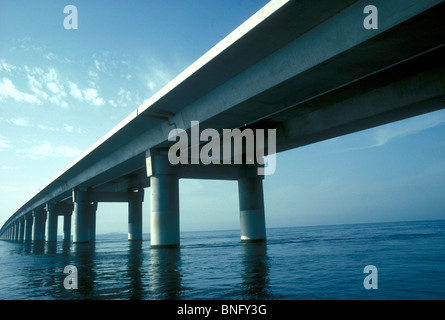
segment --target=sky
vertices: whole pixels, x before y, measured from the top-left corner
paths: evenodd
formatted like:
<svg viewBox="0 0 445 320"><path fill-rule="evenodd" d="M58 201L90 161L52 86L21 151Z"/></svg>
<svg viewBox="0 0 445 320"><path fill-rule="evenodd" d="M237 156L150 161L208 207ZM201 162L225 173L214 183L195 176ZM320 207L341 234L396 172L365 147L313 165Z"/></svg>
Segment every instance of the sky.
<svg viewBox="0 0 445 320"><path fill-rule="evenodd" d="M88 148L181 72L267 3L267 0L208 0L118 1L0 0L0 226L37 192ZM445 219L445 110L424 115L317 143L278 154L275 174L266 177L263 183L267 227L277 227L417 220ZM238 190L236 181L180 180L180 231L235 229L239 228ZM99 204L97 214L97 233L127 232L127 204ZM78 29L64 29L64 6L75 5L78 11ZM146 188L143 221L144 234L150 231L150 190Z"/></svg>

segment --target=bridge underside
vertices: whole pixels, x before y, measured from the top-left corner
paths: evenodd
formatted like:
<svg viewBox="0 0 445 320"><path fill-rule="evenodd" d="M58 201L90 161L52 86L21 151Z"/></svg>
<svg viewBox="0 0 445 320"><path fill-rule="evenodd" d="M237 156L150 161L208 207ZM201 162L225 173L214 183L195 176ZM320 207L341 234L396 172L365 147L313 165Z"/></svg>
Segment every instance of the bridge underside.
<svg viewBox="0 0 445 320"><path fill-rule="evenodd" d="M444 2L396 0L382 2L379 6L379 30L366 30L362 27L364 1L339 1L296 1L285 4L226 48L216 47L217 54L200 65L200 60L168 87L168 92L152 99L142 106L109 136L101 141L85 156L75 164L77 170L67 170L42 190L42 194L31 200L10 218L1 231L2 238L18 240L53 240L56 223L53 215L64 215L69 222L73 210L74 242L87 242L95 239L95 214L98 202L127 202L129 206L129 240L140 240L142 236L142 214L143 188L151 188L151 246L179 246L179 207L178 178L237 180L239 191L241 239L247 241L261 241L265 239L264 206L261 177L256 174L257 165L170 165L165 152L174 144L166 138L173 128L182 128L190 135L192 121L199 121L201 130L211 128L220 132L224 129L276 129L276 153L445 108L445 6ZM67 204L63 209L53 209L53 204ZM68 221L65 228L67 234L71 231Z"/></svg>

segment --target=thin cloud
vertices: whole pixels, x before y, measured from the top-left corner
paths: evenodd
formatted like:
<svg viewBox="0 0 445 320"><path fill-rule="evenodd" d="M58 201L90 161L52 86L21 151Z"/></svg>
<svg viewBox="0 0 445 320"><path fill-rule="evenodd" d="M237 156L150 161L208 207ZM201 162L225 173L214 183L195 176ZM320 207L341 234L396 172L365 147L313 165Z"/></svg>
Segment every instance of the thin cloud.
<svg viewBox="0 0 445 320"><path fill-rule="evenodd" d="M99 61L95 59L94 62L95 67L97 71L102 72L106 72L107 70L107 69L104 62Z"/></svg>
<svg viewBox="0 0 445 320"><path fill-rule="evenodd" d="M44 100L46 100L48 99L48 95L43 89L43 87L41 83L33 76L28 74L27 76L28 80L28 85L30 89L34 94L35 96Z"/></svg>
<svg viewBox="0 0 445 320"><path fill-rule="evenodd" d="M24 118L18 117L15 118L5 119L0 118L0 121L5 121L5 122L16 126L23 127L28 127L37 128L42 130L55 131L59 131L59 129L42 124L35 125L35 124Z"/></svg>
<svg viewBox="0 0 445 320"><path fill-rule="evenodd" d="M136 107L143 103L143 101L140 96L139 94L132 92L121 87L118 90L116 100L111 100L107 101L113 106L130 107Z"/></svg>
<svg viewBox="0 0 445 320"><path fill-rule="evenodd" d="M53 52L49 51L47 46L35 43L31 38L27 37L28 38L23 38L16 41L19 46L18 48L13 48L14 50L18 49L23 52L27 52L31 51L33 56L37 57L39 56L47 60L52 62L56 62L66 64L72 61L68 58L59 56Z"/></svg>
<svg viewBox="0 0 445 320"><path fill-rule="evenodd" d="M67 102L62 99L67 96L63 85L60 81L57 73L54 68L50 68L49 71L42 76L41 80L45 85L48 90L49 90L51 95L48 100L53 103L62 107L67 108L68 106Z"/></svg>
<svg viewBox="0 0 445 320"><path fill-rule="evenodd" d="M74 126L68 124L64 124L64 127L65 131L70 132L72 132L74 128Z"/></svg>
<svg viewBox="0 0 445 320"><path fill-rule="evenodd" d="M12 119L7 119L6 122L17 126L22 126L24 127L31 126L30 122L27 120L23 118L10 118Z"/></svg>
<svg viewBox="0 0 445 320"><path fill-rule="evenodd" d="M131 92L121 87L118 91L117 93L118 97L117 100L117 104L124 107L127 107L130 102L132 101L132 97Z"/></svg>
<svg viewBox="0 0 445 320"><path fill-rule="evenodd" d="M77 84L70 81L68 81L68 85L70 90L70 92L69 92L71 96L80 101L83 101L83 96L82 92L79 88Z"/></svg>
<svg viewBox="0 0 445 320"><path fill-rule="evenodd" d="M403 121L398 122L391 125L386 125L377 129L374 135L376 146L382 146L398 138L417 133L437 126L445 122L445 113L443 113L438 116L437 114L429 114L419 117L417 117Z"/></svg>
<svg viewBox="0 0 445 320"><path fill-rule="evenodd" d="M153 81L149 81L147 84L147 86L150 91L154 91L155 90L157 86L155 82Z"/></svg>
<svg viewBox="0 0 445 320"><path fill-rule="evenodd" d="M7 149L11 147L10 145L10 141L5 137L4 136L0 136L0 151L6 149Z"/></svg>
<svg viewBox="0 0 445 320"><path fill-rule="evenodd" d="M152 61L152 65L150 66L149 67L146 73L147 75L147 80L146 85L152 94L153 93L164 86L165 85L173 78L172 75L167 69L163 67L161 62Z"/></svg>
<svg viewBox="0 0 445 320"><path fill-rule="evenodd" d="M17 168L7 165L0 165L0 170L14 170Z"/></svg>
<svg viewBox="0 0 445 320"><path fill-rule="evenodd" d="M114 100L115 99L109 99L108 102L111 106L115 107L119 106L117 104Z"/></svg>
<svg viewBox="0 0 445 320"><path fill-rule="evenodd" d="M38 128L42 130L53 131L59 131L58 129L44 125L40 124L36 126L38 127Z"/></svg>
<svg viewBox="0 0 445 320"><path fill-rule="evenodd" d="M10 64L6 63L6 61L2 59L1 61L0 59L0 71L5 71L9 73L10 73L16 69L16 67Z"/></svg>
<svg viewBox="0 0 445 320"><path fill-rule="evenodd" d="M42 68L36 67L31 68L25 65L23 69L25 70L27 74L26 76L28 80L28 88L32 91L34 95L29 95L32 97L40 104L43 102L40 100L46 100L61 107L66 108L68 107L68 103L63 99L68 95L65 91L65 87L60 80L56 70L53 68L49 68L47 73Z"/></svg>
<svg viewBox="0 0 445 320"><path fill-rule="evenodd" d="M0 101L5 101L9 99L12 99L18 102L22 102L41 105L44 101L48 101L61 107L67 108L68 104L64 99L67 95L65 88L62 82L59 78L57 71L53 68L49 68L47 72L38 67L30 67L26 65L20 68L18 75L22 75L23 70L25 71L28 87L31 93L24 92L18 89L11 79L3 77L0 83ZM0 63L0 69L2 70L11 71L19 68L9 64L2 60Z"/></svg>
<svg viewBox="0 0 445 320"><path fill-rule="evenodd" d="M88 88L82 91L84 97L86 101L90 102L91 104L99 106L104 104L105 103L104 99L98 96L98 93L96 89L92 88Z"/></svg>
<svg viewBox="0 0 445 320"><path fill-rule="evenodd" d="M0 101L2 101L6 100L10 98L18 102L35 103L40 104L42 103L38 98L33 95L26 93L23 92L17 89L10 79L4 77L0 83Z"/></svg>
<svg viewBox="0 0 445 320"><path fill-rule="evenodd" d="M27 149L20 149L16 151L25 157L33 159L38 159L50 157L67 157L72 158L76 157L82 153L82 150L74 147L61 145L62 146L53 146L51 142L47 141L44 141L39 144L31 147Z"/></svg>
<svg viewBox="0 0 445 320"><path fill-rule="evenodd" d="M72 125L65 123L64 126L64 130L69 133L74 133L83 134L87 133L87 131L81 128L76 127Z"/></svg>
<svg viewBox="0 0 445 320"><path fill-rule="evenodd" d="M70 95L79 101L86 101L94 105L100 106L101 105L105 104L105 102L103 98L99 96L97 89L93 88L80 89L78 85L77 84L72 82L68 82L68 84L70 91Z"/></svg>
<svg viewBox="0 0 445 320"><path fill-rule="evenodd" d="M430 129L445 123L445 111L437 111L434 112L411 118L377 127L366 131L362 137L362 140L371 141L367 145L358 147L350 148L347 150L362 150L372 148L381 147L398 139L403 137L421 132L425 130Z"/></svg>

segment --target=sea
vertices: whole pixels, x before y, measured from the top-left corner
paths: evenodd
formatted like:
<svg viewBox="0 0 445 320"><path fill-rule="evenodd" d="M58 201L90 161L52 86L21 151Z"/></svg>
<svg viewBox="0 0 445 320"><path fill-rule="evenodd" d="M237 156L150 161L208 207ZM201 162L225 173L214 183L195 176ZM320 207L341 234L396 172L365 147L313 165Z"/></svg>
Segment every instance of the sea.
<svg viewBox="0 0 445 320"><path fill-rule="evenodd" d="M99 235L93 244L51 243L22 243L0 240L0 299L9 300L248 300L445 300L445 220L424 221L271 228L267 229L267 243L241 243L239 230L217 231L182 232L180 249L150 249L149 234L144 234L145 240L137 242L129 242L126 235L118 233ZM63 273L66 266L74 266L78 273ZM72 288L75 282L78 289Z"/></svg>

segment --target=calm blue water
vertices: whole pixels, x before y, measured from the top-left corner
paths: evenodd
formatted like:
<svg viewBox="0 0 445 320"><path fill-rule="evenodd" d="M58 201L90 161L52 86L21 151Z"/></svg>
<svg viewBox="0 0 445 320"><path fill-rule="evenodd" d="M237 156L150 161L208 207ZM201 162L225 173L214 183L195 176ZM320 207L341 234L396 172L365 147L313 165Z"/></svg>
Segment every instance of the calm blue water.
<svg viewBox="0 0 445 320"><path fill-rule="evenodd" d="M95 245L65 245L60 241L55 245L29 245L0 240L0 299L7 299L445 299L445 220L435 221L283 228L267 229L268 244L240 244L238 230L209 232L182 232L180 249L150 249L149 239L141 243L127 242L125 234L98 235ZM77 290L65 290L63 284L64 276L62 270L67 265L74 265L78 268L79 278ZM367 275L362 272L366 265L375 265L378 270L378 290L366 290L362 283Z"/></svg>

